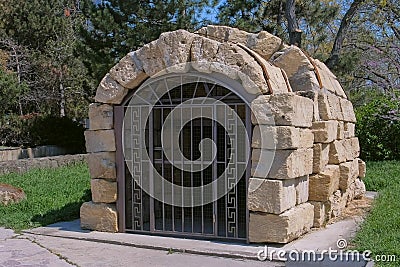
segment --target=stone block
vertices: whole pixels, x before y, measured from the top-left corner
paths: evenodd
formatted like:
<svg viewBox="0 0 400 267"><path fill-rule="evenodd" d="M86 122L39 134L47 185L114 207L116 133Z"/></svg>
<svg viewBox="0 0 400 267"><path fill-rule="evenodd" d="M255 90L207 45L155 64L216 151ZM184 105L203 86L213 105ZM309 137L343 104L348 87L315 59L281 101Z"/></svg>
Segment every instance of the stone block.
<svg viewBox="0 0 400 267"><path fill-rule="evenodd" d="M104 78L101 80L100 84L97 89L95 99L96 102L111 104L120 104L128 92L129 91L113 79L111 77L109 74L106 74Z"/></svg>
<svg viewBox="0 0 400 267"><path fill-rule="evenodd" d="M219 42L206 38L200 37L202 36L198 36L193 39L191 50L191 59L193 68L200 72L211 73L211 62L213 62L219 47Z"/></svg>
<svg viewBox="0 0 400 267"><path fill-rule="evenodd" d="M92 130L105 130L114 128L113 121L113 108L111 105L95 103L93 103L89 105L89 129Z"/></svg>
<svg viewBox="0 0 400 267"><path fill-rule="evenodd" d="M310 71L315 70L309 59L303 52L301 49L293 45L289 47L279 52L279 53L273 61L274 65L278 66L284 70L289 78L293 77L300 69L306 69Z"/></svg>
<svg viewBox="0 0 400 267"><path fill-rule="evenodd" d="M313 147L313 173L318 173L322 171L328 163L329 161L329 144L316 143Z"/></svg>
<svg viewBox="0 0 400 267"><path fill-rule="evenodd" d="M98 203L111 203L116 202L117 198L117 184L115 181L111 181L103 179L93 179L92 178L91 183L92 201Z"/></svg>
<svg viewBox="0 0 400 267"><path fill-rule="evenodd" d="M365 185L363 181L359 179L356 179L354 183L355 186L354 191L354 199L358 199L362 198L365 194L366 193L366 189Z"/></svg>
<svg viewBox="0 0 400 267"><path fill-rule="evenodd" d="M366 172L366 164L363 160L359 159L358 159L359 175L360 178L365 178Z"/></svg>
<svg viewBox="0 0 400 267"><path fill-rule="evenodd" d="M318 104L318 92L316 91L308 90L306 91L296 91L296 94L310 99L313 101L314 108L313 106L313 122L316 121L320 121L319 111Z"/></svg>
<svg viewBox="0 0 400 267"><path fill-rule="evenodd" d="M138 58L135 52L131 52L120 60L110 71L110 75L112 79L113 79L126 88L131 89L138 87L144 80L148 78L148 75L143 71L142 64Z"/></svg>
<svg viewBox="0 0 400 267"><path fill-rule="evenodd" d="M323 87L332 93L338 95L338 96L346 98L346 94L345 94L343 89L340 84L337 80L336 76L332 73L326 65L317 59L313 59L314 63L318 71Z"/></svg>
<svg viewBox="0 0 400 267"><path fill-rule="evenodd" d="M317 228L325 226L327 221L326 210L326 204L323 202L313 201L308 202L314 207L314 216L313 227L317 227Z"/></svg>
<svg viewBox="0 0 400 267"><path fill-rule="evenodd" d="M311 127L313 118L313 101L307 98L299 96L294 93L289 93L285 94L271 95L269 100L270 108L273 114L276 125L285 126L292 126L303 127L307 128Z"/></svg>
<svg viewBox="0 0 400 267"><path fill-rule="evenodd" d="M329 164L338 164L346 161L347 159L347 154L346 149L344 144L348 141L345 140L335 140L334 142L330 143L329 154Z"/></svg>
<svg viewBox="0 0 400 267"><path fill-rule="evenodd" d="M115 152L101 152L99 153L92 153L88 154L88 159L87 159L90 175L92 179L99 178L110 179L115 180L116 178L116 156Z"/></svg>
<svg viewBox="0 0 400 267"><path fill-rule="evenodd" d="M360 149L359 142L357 137L353 137L353 138L343 140L343 145L345 150L346 160L353 160L353 159L358 157L360 153Z"/></svg>
<svg viewBox="0 0 400 267"><path fill-rule="evenodd" d="M293 76L289 77L289 81L293 91L295 92L298 91L304 91L308 90L319 91L320 89L319 83L316 76L315 72L312 70L310 70L306 67L301 67Z"/></svg>
<svg viewBox="0 0 400 267"><path fill-rule="evenodd" d="M159 44L159 40L155 40L145 45L136 51L135 52L136 58L142 63L142 67L145 73L149 76L153 76L166 69L166 66L163 60L164 55L160 49Z"/></svg>
<svg viewBox="0 0 400 267"><path fill-rule="evenodd" d="M309 147L308 149L288 150L279 150L273 151L257 149L253 149L252 158L252 176L260 178L289 179L291 179L307 175L312 173L312 158L313 150Z"/></svg>
<svg viewBox="0 0 400 267"><path fill-rule="evenodd" d="M317 143L329 143L336 139L338 130L338 122L335 120L331 120L327 121L323 121L313 122L311 128L314 135L314 142Z"/></svg>
<svg viewBox="0 0 400 267"><path fill-rule="evenodd" d="M116 151L115 141L114 130L101 130L95 131L91 130L87 130L84 134L85 135L86 145L86 149L88 153L101 152Z"/></svg>
<svg viewBox="0 0 400 267"><path fill-rule="evenodd" d="M117 212L116 208L114 204L109 204L89 202L82 203L80 210L80 220L82 229L86 229L107 232L118 232L117 216Z"/></svg>
<svg viewBox="0 0 400 267"><path fill-rule="evenodd" d="M252 123L255 125L275 125L274 117L268 103L270 96L268 95L261 95L251 102L251 113L252 111L251 117Z"/></svg>
<svg viewBox="0 0 400 267"><path fill-rule="evenodd" d="M334 217L338 217L343 213L341 212L345 209L347 202L347 193L343 193L339 190L336 190L329 199L328 202L327 202L330 207L331 217L336 218Z"/></svg>
<svg viewBox="0 0 400 267"><path fill-rule="evenodd" d="M344 139L344 122L342 121L338 121L337 135L336 139L340 140Z"/></svg>
<svg viewBox="0 0 400 267"><path fill-rule="evenodd" d="M324 201L328 200L331 195L337 190L339 189L339 180L340 174L338 165L327 165L321 173L315 174L309 176L309 200L316 201Z"/></svg>
<svg viewBox="0 0 400 267"><path fill-rule="evenodd" d="M304 203L308 201L309 193L309 175L301 177L295 179L296 199L296 205L298 205Z"/></svg>
<svg viewBox="0 0 400 267"><path fill-rule="evenodd" d="M280 243L287 243L295 239L308 232L313 225L314 215L314 209L312 205L308 203L304 203L290 209L279 215L258 212L256 213L251 212L249 222L249 241L257 243L263 242Z"/></svg>
<svg viewBox="0 0 400 267"><path fill-rule="evenodd" d="M343 120L346 122L356 123L356 119L353 107L352 102L346 99L340 98L340 105L343 116Z"/></svg>
<svg viewBox="0 0 400 267"><path fill-rule="evenodd" d="M355 137L355 124L353 123L348 122L344 122L344 138L350 138Z"/></svg>
<svg viewBox="0 0 400 267"><path fill-rule="evenodd" d="M258 211L270 213L279 214L286 210L291 208L296 205L296 197L295 180L273 180L254 178L249 178L248 195L248 206L249 210L254 211Z"/></svg>
<svg viewBox="0 0 400 267"><path fill-rule="evenodd" d="M262 31L257 34L249 34L247 37L247 42L246 46L258 54L266 60L269 60L276 51L278 51L282 43L281 39L265 31Z"/></svg>
<svg viewBox="0 0 400 267"><path fill-rule="evenodd" d="M253 130L252 143L252 147L256 148L271 149L286 149L305 148L309 148L313 146L313 136L312 132L308 129L304 129L287 126L276 126L260 125L256 125Z"/></svg>
<svg viewBox="0 0 400 267"><path fill-rule="evenodd" d="M358 176L359 174L358 161L359 160L355 159L354 160L345 162L340 164L339 166L340 170L340 174L339 189L344 192L355 180Z"/></svg>

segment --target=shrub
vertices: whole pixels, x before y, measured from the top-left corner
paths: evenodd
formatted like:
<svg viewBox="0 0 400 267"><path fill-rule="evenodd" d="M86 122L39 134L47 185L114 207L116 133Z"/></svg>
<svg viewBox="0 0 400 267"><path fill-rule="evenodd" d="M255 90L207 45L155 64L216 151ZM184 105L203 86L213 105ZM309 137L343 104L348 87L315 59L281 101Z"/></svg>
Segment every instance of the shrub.
<svg viewBox="0 0 400 267"><path fill-rule="evenodd" d="M382 94L376 94L376 96L365 104L355 108L357 120L356 134L359 138L361 149L361 157L366 160L374 160L372 161L400 159L400 100L398 96L390 96Z"/></svg>

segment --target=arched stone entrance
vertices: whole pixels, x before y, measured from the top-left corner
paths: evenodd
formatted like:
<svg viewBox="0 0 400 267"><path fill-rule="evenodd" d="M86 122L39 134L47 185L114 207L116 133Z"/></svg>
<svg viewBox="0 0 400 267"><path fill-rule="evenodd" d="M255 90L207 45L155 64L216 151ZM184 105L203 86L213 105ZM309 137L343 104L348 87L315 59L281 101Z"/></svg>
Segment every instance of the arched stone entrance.
<svg viewBox="0 0 400 267"><path fill-rule="evenodd" d="M312 227L319 227L341 212L363 183L358 178L366 166L357 158L359 154L358 140L354 135L355 116L351 105L336 78L323 63L306 56L299 48L283 44L280 39L265 32L252 34L228 27L208 26L194 34L181 30L162 34L160 38L127 55L105 76L98 87L95 99L97 103L91 105L89 110L90 128L85 134L92 189L92 202L84 203L81 208L81 226L85 228L103 231L140 232L240 239L256 242L269 242L286 243L300 236ZM238 137L251 138L234 148L232 142ZM166 131L171 141L162 143L161 129ZM228 123L230 114L237 114L233 124ZM197 112L198 118L188 114L188 110ZM219 179L221 172L227 170L229 174ZM230 165L233 159L249 156ZM197 164L207 167L193 171ZM177 120L186 122L175 128ZM164 113L175 114L170 120ZM208 199L204 202L196 202L197 198ZM233 135L233 128L242 133ZM169 134L164 127L170 124ZM241 122L244 130L237 129ZM137 114L147 114L144 118Z"/></svg>

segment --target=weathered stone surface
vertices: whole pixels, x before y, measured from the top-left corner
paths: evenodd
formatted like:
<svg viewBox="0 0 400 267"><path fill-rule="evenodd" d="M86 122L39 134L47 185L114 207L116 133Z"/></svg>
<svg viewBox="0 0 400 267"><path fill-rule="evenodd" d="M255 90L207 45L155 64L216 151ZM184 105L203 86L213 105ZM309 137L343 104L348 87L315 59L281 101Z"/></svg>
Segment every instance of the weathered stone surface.
<svg viewBox="0 0 400 267"><path fill-rule="evenodd" d="M336 139L340 140L344 139L344 122L342 121L338 121L337 135Z"/></svg>
<svg viewBox="0 0 400 267"><path fill-rule="evenodd" d="M316 77L315 72L305 67L301 67L293 76L289 77L289 81L293 91L306 91L308 90L319 91L320 89L319 83Z"/></svg>
<svg viewBox="0 0 400 267"><path fill-rule="evenodd" d="M313 101L313 122L316 121L320 121L319 111L318 104L318 93L317 91L313 91L309 90L307 91L297 91L296 94L310 99Z"/></svg>
<svg viewBox="0 0 400 267"><path fill-rule="evenodd" d="M335 120L331 120L327 121L321 121L313 122L311 128L314 135L314 142L317 143L329 143L336 139L338 130L338 122Z"/></svg>
<svg viewBox="0 0 400 267"><path fill-rule="evenodd" d="M339 166L340 170L340 174L339 189L344 192L354 181L358 176L359 174L358 161L359 160L355 159L354 160L342 163Z"/></svg>
<svg viewBox="0 0 400 267"><path fill-rule="evenodd" d="M327 165L322 173L314 174L309 176L309 200L316 201L325 201L329 199L329 198L335 191L339 189L339 180L340 174L338 165Z"/></svg>
<svg viewBox="0 0 400 267"><path fill-rule="evenodd" d="M113 108L111 105L95 103L93 103L89 105L89 120L90 120L89 124L90 130L101 130L112 129L113 127Z"/></svg>
<svg viewBox="0 0 400 267"><path fill-rule="evenodd" d="M340 103L341 111L343 115L343 120L346 122L350 122L355 123L356 121L356 119L352 103L348 100L346 99L340 98Z"/></svg>
<svg viewBox="0 0 400 267"><path fill-rule="evenodd" d="M280 47L282 43L281 39L265 31L262 31L257 34L249 34L247 37L247 42L246 46L248 47L257 53L266 60L269 60L274 53L279 50Z"/></svg>
<svg viewBox="0 0 400 267"><path fill-rule="evenodd" d="M257 243L262 242L283 243L287 243L299 237L303 234L309 231L313 224L314 216L314 209L312 205L308 203L302 204L292 208L279 215L258 212L256 213L250 213L249 228L249 238L250 242L255 242Z"/></svg>
<svg viewBox="0 0 400 267"><path fill-rule="evenodd" d="M291 179L307 175L312 173L312 156L313 152L311 148L306 149L288 150L279 150L273 151L258 149L253 149L252 156L252 176L260 178L289 179Z"/></svg>
<svg viewBox="0 0 400 267"><path fill-rule="evenodd" d="M317 68L323 87L327 89L329 91L341 97L347 98L346 94L345 94L343 89L337 80L336 76L332 73L326 65L317 59L314 59L314 63Z"/></svg>
<svg viewBox="0 0 400 267"><path fill-rule="evenodd" d="M254 178L249 178L248 197L248 206L249 210L254 211L260 211L270 213L279 214L286 210L295 206L296 204L296 197L295 180L273 180Z"/></svg>
<svg viewBox="0 0 400 267"><path fill-rule="evenodd" d="M346 122L344 124L344 138L351 138L355 136L355 125L354 123Z"/></svg>
<svg viewBox="0 0 400 267"><path fill-rule="evenodd" d="M155 40L155 41L149 43L145 45L136 51L136 55L139 61L142 63L142 67L145 73L149 76L153 76L166 69L166 66L163 60L164 55L160 49L159 44L159 40Z"/></svg>
<svg viewBox="0 0 400 267"><path fill-rule="evenodd" d="M347 159L347 153L344 144L346 140L335 140L334 142L330 143L329 154L329 164L338 164L346 161Z"/></svg>
<svg viewBox="0 0 400 267"><path fill-rule="evenodd" d="M363 160L359 159L358 160L359 176L361 178L365 178L366 172L366 164Z"/></svg>
<svg viewBox="0 0 400 267"><path fill-rule="evenodd" d="M311 71L315 70L313 66L306 55L301 50L301 49L293 45L279 52L279 55L273 60L273 64L285 70L286 73L289 79L290 78L297 73L301 69L305 69Z"/></svg>
<svg viewBox="0 0 400 267"><path fill-rule="evenodd" d="M92 201L98 203L111 203L116 202L117 198L117 184L115 181L111 181L103 179L93 179L92 178L91 183Z"/></svg>
<svg viewBox="0 0 400 267"><path fill-rule="evenodd" d="M329 144L316 143L313 147L313 173L318 173L322 171L328 163L329 161Z"/></svg>
<svg viewBox="0 0 400 267"><path fill-rule="evenodd" d="M192 42L196 35L187 31L183 30L177 30L175 31L162 33L159 38L157 43L162 55L162 59L165 67L166 67L168 72L187 72L188 65L186 64L190 59L190 51Z"/></svg>
<svg viewBox="0 0 400 267"><path fill-rule="evenodd" d="M6 184L0 184L0 205L7 205L21 202L22 200L26 199L26 196L23 190L19 188ZM293 186L293 192L294 190L294 184ZM294 199L295 197L295 192L294 194Z"/></svg>
<svg viewBox="0 0 400 267"><path fill-rule="evenodd" d="M96 92L95 100L96 102L112 104L120 104L126 95L128 91L128 90L111 78L109 74L106 74L106 75L102 80L99 85Z"/></svg>
<svg viewBox="0 0 400 267"><path fill-rule="evenodd" d="M115 141L114 130L101 130L95 131L91 130L87 130L86 132L85 130L86 149L88 153L101 152L115 151L116 150Z"/></svg>
<svg viewBox="0 0 400 267"><path fill-rule="evenodd" d="M92 153L88 154L88 159L87 159L90 175L92 179L99 178L112 179L116 180L116 157L115 152L102 152L98 153Z"/></svg>
<svg viewBox="0 0 400 267"><path fill-rule="evenodd" d="M360 149L359 142L357 137L352 137L354 138L346 139L342 140L343 146L345 150L346 161L347 160L351 160L358 157L360 153Z"/></svg>
<svg viewBox="0 0 400 267"><path fill-rule="evenodd" d="M251 119L253 124L256 125L275 125L274 117L268 103L270 96L271 95L261 95L251 102L251 112L252 110Z"/></svg>
<svg viewBox="0 0 400 267"><path fill-rule="evenodd" d="M327 221L326 210L326 204L323 202L313 201L308 202L314 207L314 216L313 227L321 227L325 226Z"/></svg>
<svg viewBox="0 0 400 267"><path fill-rule="evenodd" d="M82 203L80 210L80 214L81 228L85 229L108 232L118 232L117 216L117 212L116 208L114 204L109 204L89 202Z"/></svg>
<svg viewBox="0 0 400 267"><path fill-rule="evenodd" d="M354 199L359 199L363 197L365 195L366 189L364 182L359 179L356 179L354 183L355 186L354 191Z"/></svg>
<svg viewBox="0 0 400 267"><path fill-rule="evenodd" d="M307 202L308 201L309 191L309 175L301 177L295 179L296 198L296 205Z"/></svg>
<svg viewBox="0 0 400 267"><path fill-rule="evenodd" d="M271 95L269 103L270 104L270 108L274 116L275 124L285 126L310 127L312 125L313 115L313 103L310 99L296 95L295 93L289 93L285 94Z"/></svg>
<svg viewBox="0 0 400 267"><path fill-rule="evenodd" d="M236 28L232 28L227 26L211 25L207 25L205 33L203 30L202 34L206 33L206 37L216 40L220 42L226 42L228 41L234 43L239 43L246 44L249 33L245 32Z"/></svg>
<svg viewBox="0 0 400 267"><path fill-rule="evenodd" d="M346 193L342 194L340 190L336 190L330 197L328 202L327 202L330 207L331 217L335 218L336 217L340 216L342 212L346 206L347 202L347 195Z"/></svg>
<svg viewBox="0 0 400 267"><path fill-rule="evenodd" d="M191 50L191 59L193 68L200 72L210 73L212 72L211 68L211 64L215 61L215 57L219 46L219 42L206 38L198 36L193 39Z"/></svg>
<svg viewBox="0 0 400 267"><path fill-rule="evenodd" d="M253 130L252 143L252 147L256 148L271 149L286 149L303 148L307 148L312 147L313 143L313 136L312 132L308 129L304 129L287 126L278 126L260 125L256 125Z"/></svg>
<svg viewBox="0 0 400 267"><path fill-rule="evenodd" d="M138 87L148 76L143 70L142 64L136 56L136 52L131 52L120 60L118 64L115 65L110 71L110 77L126 88L131 89Z"/></svg>

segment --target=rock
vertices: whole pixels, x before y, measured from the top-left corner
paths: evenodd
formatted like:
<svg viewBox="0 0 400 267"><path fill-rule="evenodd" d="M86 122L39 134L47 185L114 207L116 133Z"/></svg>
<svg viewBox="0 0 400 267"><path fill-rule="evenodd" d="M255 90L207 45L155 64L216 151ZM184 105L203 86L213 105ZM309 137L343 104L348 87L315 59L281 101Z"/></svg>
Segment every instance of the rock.
<svg viewBox="0 0 400 267"><path fill-rule="evenodd" d="M329 199L329 201L327 202L330 207L331 213L331 217L336 218L334 217L338 217L343 213L341 212L345 209L347 202L347 195L346 193L342 194L340 190L336 190Z"/></svg>
<svg viewBox="0 0 400 267"><path fill-rule="evenodd" d="M344 139L344 122L342 121L338 121L337 135L336 139L340 140Z"/></svg>
<svg viewBox="0 0 400 267"><path fill-rule="evenodd" d="M252 176L260 178L289 179L291 179L307 175L312 173L312 157L313 151L309 147L308 149L288 150L280 150L272 151L257 149L253 149L252 158Z"/></svg>
<svg viewBox="0 0 400 267"><path fill-rule="evenodd" d="M354 199L359 199L363 197L365 195L366 189L364 182L359 179L356 179L354 183L355 186L354 191Z"/></svg>
<svg viewBox="0 0 400 267"><path fill-rule="evenodd" d="M249 222L249 241L257 243L263 242L280 243L287 243L295 239L308 232L313 225L314 215L314 209L312 205L308 203L302 204L292 208L279 215L257 212L258 213L251 212Z"/></svg>
<svg viewBox="0 0 400 267"><path fill-rule="evenodd" d="M160 72L165 71L166 67L166 66L163 60L163 56L164 56L159 46L159 40L155 40L155 41L149 43L145 45L139 49L135 52L137 59L142 63L142 67L145 73L150 77L160 73Z"/></svg>
<svg viewBox="0 0 400 267"><path fill-rule="evenodd" d="M80 214L81 228L85 229L108 232L118 232L117 213L116 208L114 204L109 204L89 202L82 203L80 210Z"/></svg>
<svg viewBox="0 0 400 267"><path fill-rule="evenodd" d="M331 195L337 190L339 189L339 180L340 174L338 165L327 165L322 173L314 174L309 176L309 200L316 201L324 201L328 200Z"/></svg>
<svg viewBox="0 0 400 267"><path fill-rule="evenodd" d="M291 78L302 69L305 69L309 71L313 71L314 67L313 66L306 55L305 55L301 49L293 45L279 52L280 54L273 60L273 64L283 69L286 73L289 79Z"/></svg>
<svg viewBox="0 0 400 267"><path fill-rule="evenodd" d="M358 176L359 174L358 160L354 158L354 160L342 163L339 165L340 171L340 175L339 188L342 192L346 191L349 186L353 183Z"/></svg>
<svg viewBox="0 0 400 267"><path fill-rule="evenodd" d="M135 52L131 52L120 60L119 63L114 66L110 71L110 77L126 88L131 89L138 87L144 80L148 78L148 75L143 71L143 67L141 62L137 57Z"/></svg>
<svg viewBox="0 0 400 267"><path fill-rule="evenodd" d="M106 74L106 75L102 80L99 85L96 92L95 101L97 102L111 104L120 104L128 92L128 90L122 86L114 80L113 80L109 74Z"/></svg>
<svg viewBox="0 0 400 267"><path fill-rule="evenodd" d="M315 91L307 90L309 91L296 91L296 94L301 96L304 97L311 99L313 102L314 107L313 108L313 122L318 121L320 121L319 111L318 104L318 93Z"/></svg>
<svg viewBox="0 0 400 267"><path fill-rule="evenodd" d="M346 122L356 123L356 119L353 107L352 102L346 99L340 98L340 103L341 111L343 115L343 120Z"/></svg>
<svg viewBox="0 0 400 267"><path fill-rule="evenodd" d="M88 159L87 159L90 175L92 179L99 178L111 179L115 180L116 178L116 156L115 152L101 152L99 153L92 153L88 154Z"/></svg>
<svg viewBox="0 0 400 267"><path fill-rule="evenodd" d="M304 203L308 201L309 193L309 177L307 174L306 176L300 177L295 179L296 199L296 205L298 205Z"/></svg>
<svg viewBox="0 0 400 267"><path fill-rule="evenodd" d="M332 93L344 98L348 98L347 97L343 89L337 80L336 76L332 73L326 65L317 59L313 59L315 65L319 74L323 87L325 88Z"/></svg>
<svg viewBox="0 0 400 267"><path fill-rule="evenodd" d="M89 105L89 117L90 123L89 121L90 130L96 130L113 129L114 125L113 124L113 108L111 105L95 103L93 103Z"/></svg>
<svg viewBox="0 0 400 267"><path fill-rule="evenodd" d="M211 68L211 64L215 61L215 57L219 46L219 42L206 38L199 36L193 38L191 50L191 59L193 68L199 72L210 73L212 72Z"/></svg>
<svg viewBox="0 0 400 267"><path fill-rule="evenodd" d="M249 178L248 197L248 206L249 210L254 211L260 211L270 213L279 214L286 210L295 206L296 204L296 197L295 180L273 180L254 178Z"/></svg>
<svg viewBox="0 0 400 267"><path fill-rule="evenodd" d="M261 95L254 99L251 103L251 113L252 111L251 117L252 123L255 125L275 125L274 117L268 103L270 96L271 95Z"/></svg>
<svg viewBox="0 0 400 267"><path fill-rule="evenodd" d="M0 184L0 205L6 205L15 204L20 202L25 199L26 199L26 196L23 190L20 188L15 187L11 185L5 184Z"/></svg>
<svg viewBox="0 0 400 267"><path fill-rule="evenodd" d="M345 150L346 160L353 160L353 159L358 157L360 153L360 149L359 142L357 137L355 137L348 139L344 139L342 143Z"/></svg>
<svg viewBox="0 0 400 267"><path fill-rule="evenodd" d="M281 39L265 31L262 31L257 34L249 34L247 37L247 42L246 46L250 48L250 49L254 51L266 60L270 59L274 53L278 51L282 43Z"/></svg>
<svg viewBox="0 0 400 267"><path fill-rule="evenodd" d="M323 202L313 201L308 202L314 207L314 216L313 227L317 227L317 228L325 226L327 221L326 210L326 204Z"/></svg>
<svg viewBox="0 0 400 267"><path fill-rule="evenodd" d="M330 143L329 154L329 164L338 164L346 161L347 159L347 154L346 149L344 144L348 142L345 140L335 140L334 142Z"/></svg>
<svg viewBox="0 0 400 267"><path fill-rule="evenodd" d="M293 91L306 91L308 90L319 91L320 89L319 83L316 77L315 72L305 67L301 67L294 75L288 78L290 84Z"/></svg>
<svg viewBox="0 0 400 267"><path fill-rule="evenodd" d="M313 173L320 173L325 167L328 164L329 160L329 144L316 143L313 147Z"/></svg>
<svg viewBox="0 0 400 267"><path fill-rule="evenodd" d="M366 164L363 160L359 159L358 159L359 175L360 178L365 178L366 172Z"/></svg>
<svg viewBox="0 0 400 267"><path fill-rule="evenodd" d="M101 152L116 151L115 141L114 130L101 130L95 131L91 130L87 130L86 132L85 130L86 149L88 153Z"/></svg>
<svg viewBox="0 0 400 267"><path fill-rule="evenodd" d="M344 124L344 138L350 138L355 137L355 125L354 123L346 122Z"/></svg>
<svg viewBox="0 0 400 267"><path fill-rule="evenodd" d="M252 147L256 148L271 149L284 149L307 148L312 147L313 143L313 136L310 130L306 129L302 129L289 126L276 126L260 125L256 125L253 130L252 143Z"/></svg>
<svg viewBox="0 0 400 267"><path fill-rule="evenodd" d="M287 93L285 94L271 95L269 100L270 110L272 111L276 125L285 126L311 127L313 118L313 101L307 98L299 96L294 93Z"/></svg>
<svg viewBox="0 0 400 267"><path fill-rule="evenodd" d="M117 183L114 181L110 181L103 179L92 179L91 181L92 201L98 203L111 203L116 202L117 198Z"/></svg>
<svg viewBox="0 0 400 267"><path fill-rule="evenodd" d="M313 122L311 128L314 135L314 142L317 143L329 143L336 139L338 130L338 122L335 120L331 120L327 121L321 121Z"/></svg>

